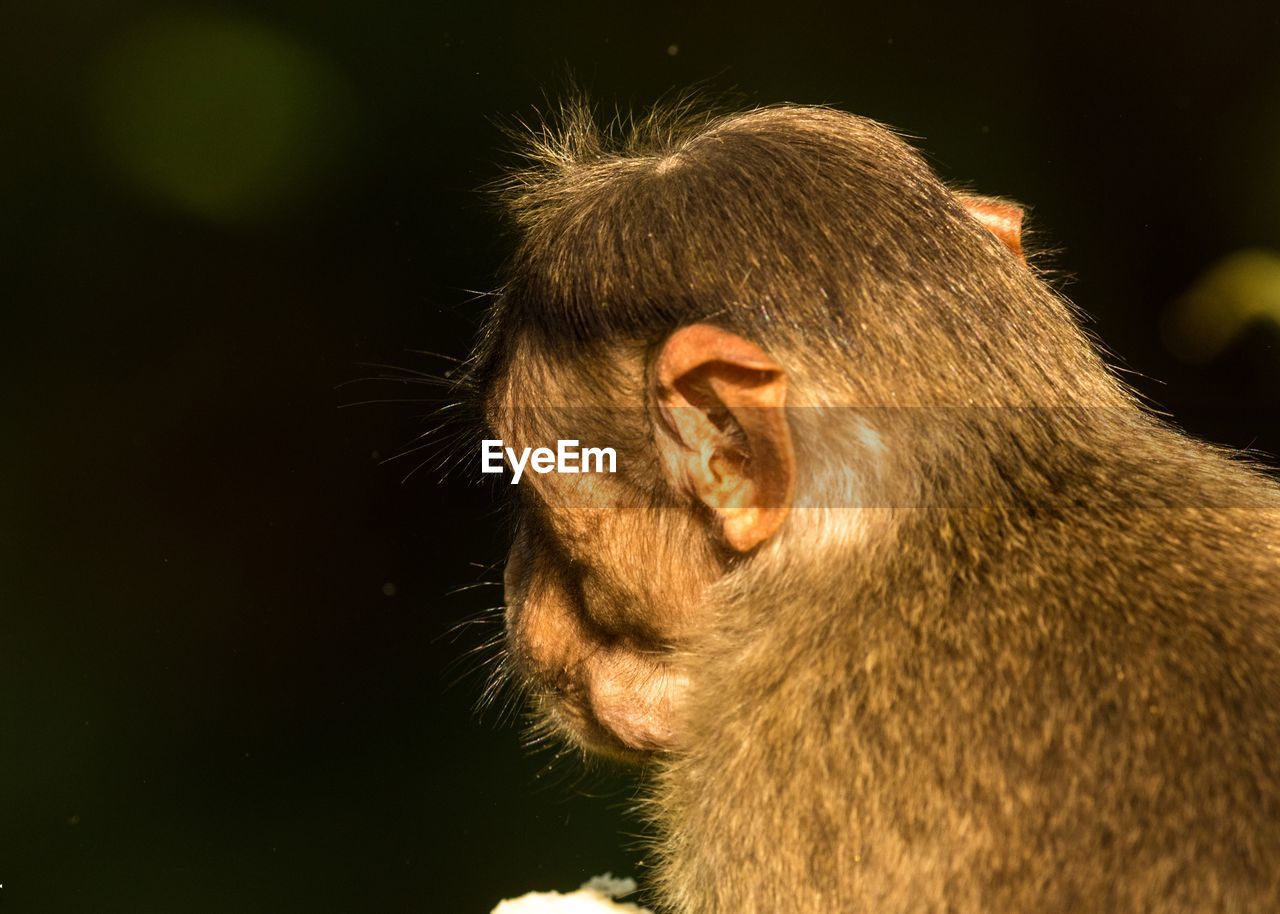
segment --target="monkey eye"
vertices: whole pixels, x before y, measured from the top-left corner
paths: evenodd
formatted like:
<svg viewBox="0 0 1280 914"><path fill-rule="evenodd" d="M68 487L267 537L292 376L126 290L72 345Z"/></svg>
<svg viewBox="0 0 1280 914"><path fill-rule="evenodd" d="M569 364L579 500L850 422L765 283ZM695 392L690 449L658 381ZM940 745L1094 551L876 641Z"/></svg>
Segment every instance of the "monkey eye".
<svg viewBox="0 0 1280 914"><path fill-rule="evenodd" d="M532 488L527 486L511 486L507 489L514 490L507 493L508 503L515 527L541 535L547 529L546 504Z"/></svg>

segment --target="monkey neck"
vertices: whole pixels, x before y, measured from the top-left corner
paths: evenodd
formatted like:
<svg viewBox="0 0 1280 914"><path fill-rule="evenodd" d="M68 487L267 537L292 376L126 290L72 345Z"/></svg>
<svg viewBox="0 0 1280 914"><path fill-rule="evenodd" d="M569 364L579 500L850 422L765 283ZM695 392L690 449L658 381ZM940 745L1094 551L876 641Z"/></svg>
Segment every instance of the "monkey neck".
<svg viewBox="0 0 1280 914"><path fill-rule="evenodd" d="M861 478L875 478L918 501L855 508L810 504L795 511L781 537L729 574L718 593L716 626L693 657L684 753L663 760L656 774L670 885L727 884L722 910L758 910L723 872L750 872L753 881L811 895L805 902L779 901L771 910L841 911L841 891L906 892L896 910L915 910L912 883L986 864L984 847L1014 847L1032 835L1070 847L1081 838L1069 825L1092 815L1094 801L1107 808L1148 801L1112 777L1117 746L1171 743L1168 783L1177 783L1190 757L1201 772L1214 771L1236 743L1205 743L1201 706L1181 700L1190 668L1206 684L1196 700L1241 705L1270 700L1241 686L1253 676L1280 683L1280 654L1259 659L1258 632L1274 630L1280 583L1280 490L1244 467L1137 412L1127 415L967 417L937 440L885 430L885 454L898 456ZM753 810L752 829L730 828L739 809ZM1073 815L1060 815L1067 795L1079 805ZM865 453L853 451L847 461L863 467ZM1145 757L1125 757L1134 766L1154 765ZM1032 910L1030 902L999 910Z"/></svg>
<svg viewBox="0 0 1280 914"><path fill-rule="evenodd" d="M847 434L842 440L860 442L859 449L830 463L859 467L864 487L852 494L812 488L803 493L782 537L732 572L717 593L716 654L755 639L758 630L795 628L797 637L822 642L841 628L878 613L896 614L914 625L956 625L952 607L998 599L993 590L1009 584L1008 568L1022 569L1029 583L1037 574L1085 579L1098 571L1098 542L1114 542L1108 561L1150 554L1153 538L1230 522L1228 513L1280 509L1280 492L1252 471L1191 440L1138 409L1003 409L940 412L913 409L879 417L877 445L885 456L868 462L864 434ZM811 608L792 607L799 600Z"/></svg>

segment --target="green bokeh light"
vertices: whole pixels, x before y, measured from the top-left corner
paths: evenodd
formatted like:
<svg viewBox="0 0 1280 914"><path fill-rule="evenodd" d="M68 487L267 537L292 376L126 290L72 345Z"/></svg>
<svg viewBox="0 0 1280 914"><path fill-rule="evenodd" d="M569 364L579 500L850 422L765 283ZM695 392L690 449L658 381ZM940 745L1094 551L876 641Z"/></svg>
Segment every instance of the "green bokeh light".
<svg viewBox="0 0 1280 914"><path fill-rule="evenodd" d="M154 20L137 25L114 40L98 64L91 107L106 154L123 176L153 197L215 222L238 222L269 217L314 192L337 163L349 135L350 97L339 75L325 60L283 35L249 20L189 17Z"/></svg>

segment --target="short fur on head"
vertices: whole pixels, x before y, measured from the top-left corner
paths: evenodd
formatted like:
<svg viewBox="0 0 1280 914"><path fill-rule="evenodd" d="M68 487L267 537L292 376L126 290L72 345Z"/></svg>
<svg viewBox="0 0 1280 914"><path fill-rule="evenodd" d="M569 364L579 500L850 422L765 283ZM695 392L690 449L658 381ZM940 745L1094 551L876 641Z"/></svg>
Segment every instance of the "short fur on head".
<svg viewBox="0 0 1280 914"><path fill-rule="evenodd" d="M573 107L562 131L539 133L530 162L505 189L517 234L515 251L477 351L474 375L493 425L511 440L592 436L620 442L628 458L616 479L544 479L526 492L508 574L510 647L540 709L582 745L653 764L662 898L673 912L1173 912L1280 911L1280 493L1260 472L1159 422L1109 372L1065 303L1020 258L1008 212L993 204L983 219L889 129L829 108L782 106L736 114L646 119L630 134L611 138ZM755 418L782 409L786 422Z"/></svg>
<svg viewBox="0 0 1280 914"><path fill-rule="evenodd" d="M841 367L873 346L863 362L867 373L849 379L865 402L881 405L1119 402L1095 354L1080 335L1066 303L1038 281L936 177L918 154L883 126L829 108L781 106L710 118L679 107L673 113L653 112L616 137L596 129L588 108L578 104L564 111L560 131L544 126L527 153L531 164L506 181L502 195L518 231L518 245L488 330L500 338L509 324L551 350L621 339L656 340L677 327L704 320L818 357L830 348ZM1013 332L1017 355L996 344Z"/></svg>

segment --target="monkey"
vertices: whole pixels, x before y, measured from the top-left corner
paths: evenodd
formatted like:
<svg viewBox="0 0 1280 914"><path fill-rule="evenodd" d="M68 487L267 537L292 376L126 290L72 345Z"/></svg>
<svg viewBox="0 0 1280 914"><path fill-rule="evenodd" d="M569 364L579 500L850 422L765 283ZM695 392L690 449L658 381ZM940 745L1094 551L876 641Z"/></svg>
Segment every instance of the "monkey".
<svg viewBox="0 0 1280 914"><path fill-rule="evenodd" d="M645 116L623 131L597 128L587 105L568 106L562 123L534 133L527 159L501 187L513 234L512 252L473 351L468 378L489 429L519 447L567 438L618 447L617 473L591 476L548 473L520 480L505 576L506 659L539 723L587 753L641 765L650 779L643 807L653 823L656 904L669 914L938 914L1280 912L1280 489L1261 467L1174 429L1118 378L1072 306L1023 255L1020 206L953 190L889 127L828 107L780 105L740 112Z"/></svg>

